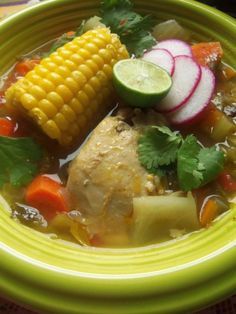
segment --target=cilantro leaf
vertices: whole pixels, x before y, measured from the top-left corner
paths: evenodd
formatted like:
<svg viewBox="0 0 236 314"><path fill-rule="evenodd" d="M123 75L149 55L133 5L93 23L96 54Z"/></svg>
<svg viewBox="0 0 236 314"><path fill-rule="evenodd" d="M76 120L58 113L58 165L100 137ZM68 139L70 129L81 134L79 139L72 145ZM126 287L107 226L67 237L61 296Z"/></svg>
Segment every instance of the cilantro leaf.
<svg viewBox="0 0 236 314"><path fill-rule="evenodd" d="M164 127L154 127L150 128L139 138L138 145L138 154L140 163L150 172L157 174L159 170L161 172L160 166L167 166L176 160L178 149L181 142L183 138L176 132L171 132L167 127L163 126Z"/></svg>
<svg viewBox="0 0 236 314"><path fill-rule="evenodd" d="M0 186L8 182L15 186L21 186L27 184L33 177L37 171L37 162L39 162L42 157L42 151L40 147L30 138L18 138L0 137Z"/></svg>
<svg viewBox="0 0 236 314"><path fill-rule="evenodd" d="M144 17L139 14L132 11L133 6L130 1L126 0L106 0L101 3L101 8L102 18L101 22L110 28L112 32L119 35L122 43L125 44L130 53L134 54L138 57L142 56L145 50L151 48L156 42L156 41L150 32L155 23L149 15Z"/></svg>
<svg viewBox="0 0 236 314"><path fill-rule="evenodd" d="M201 148L201 146L197 143L197 139L192 135L188 135L179 150L178 152L177 165L177 171L179 183L182 190L187 191L199 187L203 179L203 176L201 172L198 168L198 160L197 156Z"/></svg>
<svg viewBox="0 0 236 314"><path fill-rule="evenodd" d="M204 169L202 169L203 180L204 184L205 184L215 179L219 173L223 170L224 166L224 156L223 152L215 150L217 149L214 146L210 148L205 148L201 149L198 155L199 165L202 165Z"/></svg>
<svg viewBox="0 0 236 314"><path fill-rule="evenodd" d="M216 178L219 173L223 170L224 164L224 154L221 152L216 150L216 147L214 146L210 148L203 148L197 143L197 139L192 135L189 135L185 140L178 152L178 157L177 168L178 178L180 186L184 191L188 191L206 184Z"/></svg>

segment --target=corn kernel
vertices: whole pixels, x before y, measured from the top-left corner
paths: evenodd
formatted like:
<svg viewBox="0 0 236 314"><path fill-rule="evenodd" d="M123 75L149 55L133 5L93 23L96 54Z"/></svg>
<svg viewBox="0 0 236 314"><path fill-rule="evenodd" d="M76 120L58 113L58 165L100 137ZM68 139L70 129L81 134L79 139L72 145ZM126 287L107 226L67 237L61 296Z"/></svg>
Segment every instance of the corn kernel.
<svg viewBox="0 0 236 314"><path fill-rule="evenodd" d="M77 53L77 52L79 49L78 45L72 41L72 42L67 43L64 47L65 48L73 52L73 53Z"/></svg>
<svg viewBox="0 0 236 314"><path fill-rule="evenodd" d="M73 95L69 88L65 85L61 84L62 85L57 86L56 91L64 100L66 103L70 101L73 97Z"/></svg>
<svg viewBox="0 0 236 314"><path fill-rule="evenodd" d="M26 110L29 110L35 107L36 105L37 107L37 102L35 98L30 94L26 93L25 93L21 96L20 100L23 106Z"/></svg>
<svg viewBox="0 0 236 314"><path fill-rule="evenodd" d="M61 134L60 130L56 124L53 120L48 120L44 125L43 123L42 128L44 131L50 138L55 139L59 139L61 138Z"/></svg>
<svg viewBox="0 0 236 314"><path fill-rule="evenodd" d="M104 41L99 38L95 38L94 37L93 42L98 48L100 48L104 47Z"/></svg>
<svg viewBox="0 0 236 314"><path fill-rule="evenodd" d="M40 65L35 66L34 71L35 69L36 74L37 74L42 77L42 76L45 77L49 72L49 70L42 65L38 64Z"/></svg>
<svg viewBox="0 0 236 314"><path fill-rule="evenodd" d="M92 54L94 54L98 52L98 50L97 46L93 43L89 42L91 43L87 43L84 45L84 49L88 51ZM88 59L87 57L86 59Z"/></svg>
<svg viewBox="0 0 236 314"><path fill-rule="evenodd" d="M34 72L31 71L27 73L25 77L25 78L31 82L31 83L36 84L41 80L41 77Z"/></svg>
<svg viewBox="0 0 236 314"><path fill-rule="evenodd" d="M75 63L77 66L78 68L78 64L79 65L84 63L84 59L78 54L74 54L70 56L69 60Z"/></svg>
<svg viewBox="0 0 236 314"><path fill-rule="evenodd" d="M56 68L55 71L57 73L63 77L65 78L70 76L71 73L66 66L60 66Z"/></svg>
<svg viewBox="0 0 236 314"><path fill-rule="evenodd" d="M96 94L96 93L92 87L91 88L90 84L85 84L84 88L83 89L84 91L90 99L91 99L95 98Z"/></svg>
<svg viewBox="0 0 236 314"><path fill-rule="evenodd" d="M78 45L79 50L84 45L86 44L86 40L84 39L80 36L81 37L77 37L73 40L73 44L76 43L74 44Z"/></svg>
<svg viewBox="0 0 236 314"><path fill-rule="evenodd" d="M68 105L64 105L61 110L60 113L61 111L61 113L66 119L67 120L70 122L74 121L76 118L76 116L74 112Z"/></svg>
<svg viewBox="0 0 236 314"><path fill-rule="evenodd" d="M52 72L48 74L46 78L52 82L53 84L58 85L59 85L64 83L64 79L58 74L54 72Z"/></svg>
<svg viewBox="0 0 236 314"><path fill-rule="evenodd" d="M69 77L68 76L65 80L65 85L70 89L73 94L76 94L79 90L79 84L77 84L77 83L73 78Z"/></svg>
<svg viewBox="0 0 236 314"><path fill-rule="evenodd" d="M104 73L107 75L108 79L111 79L112 77L112 68L109 64L105 64L103 68Z"/></svg>
<svg viewBox="0 0 236 314"><path fill-rule="evenodd" d="M64 59L69 59L73 53L74 52L72 52L68 50L64 49L64 47L62 47L57 50L57 51L59 55L60 56Z"/></svg>
<svg viewBox="0 0 236 314"><path fill-rule="evenodd" d="M72 71L77 70L78 66L72 61L67 59L64 63L65 63L65 67L66 65L70 71Z"/></svg>
<svg viewBox="0 0 236 314"><path fill-rule="evenodd" d="M46 93L40 86L36 85L33 85L29 87L28 92L34 96L36 98L40 100L41 99L46 98Z"/></svg>
<svg viewBox="0 0 236 314"><path fill-rule="evenodd" d="M83 64L79 66L78 70L83 73L86 78L89 79L93 76L93 72L91 70L87 65Z"/></svg>
<svg viewBox="0 0 236 314"><path fill-rule="evenodd" d="M52 56L51 54L51 58L54 63L55 63L59 65L62 65L64 61L64 60L61 56L60 57L56 51L55 55Z"/></svg>
<svg viewBox="0 0 236 314"><path fill-rule="evenodd" d="M38 108L34 108L29 111L29 116L30 116L40 125L42 125L48 121L48 117L47 116L43 111Z"/></svg>
<svg viewBox="0 0 236 314"><path fill-rule="evenodd" d="M84 111L84 107L82 105L78 100L77 98L73 98L69 104L69 105L77 115L82 113Z"/></svg>
<svg viewBox="0 0 236 314"><path fill-rule="evenodd" d="M59 109L63 106L64 102L63 98L57 93L53 91L49 93L48 92L47 98L51 103Z"/></svg>
<svg viewBox="0 0 236 314"><path fill-rule="evenodd" d="M68 129L69 125L68 121L67 121L63 115L59 112L59 114L58 112L54 118L54 120L60 130L64 131L64 130Z"/></svg>
<svg viewBox="0 0 236 314"><path fill-rule="evenodd" d="M98 73L97 71L96 77L99 81L102 87L106 86L108 83L108 79L104 72L103 71L99 71Z"/></svg>
<svg viewBox="0 0 236 314"><path fill-rule="evenodd" d="M50 71L54 71L54 70L57 66L54 62L50 61L51 62L46 62L48 63L44 66Z"/></svg>
<svg viewBox="0 0 236 314"><path fill-rule="evenodd" d="M45 78L44 77L41 81L41 86L47 93L52 91L55 90L56 87L55 86L52 82Z"/></svg>
<svg viewBox="0 0 236 314"><path fill-rule="evenodd" d="M90 58L91 57L91 53L87 50L83 48L80 49L80 54L84 60L86 60Z"/></svg>
<svg viewBox="0 0 236 314"><path fill-rule="evenodd" d="M92 56L92 60L96 63L94 64L97 64L98 68L101 69L102 69L102 68L104 64L104 60L97 54L96 54Z"/></svg>
<svg viewBox="0 0 236 314"><path fill-rule="evenodd" d="M73 79L75 80L77 84L81 87L87 82L87 79L82 72L78 71L73 71L71 74Z"/></svg>
<svg viewBox="0 0 236 314"><path fill-rule="evenodd" d="M100 57L104 59L103 60L106 62L104 63L109 63L112 58L112 56L110 52L106 49L100 49L98 54L99 54Z"/></svg>
<svg viewBox="0 0 236 314"><path fill-rule="evenodd" d="M87 106L89 103L89 99L86 93L82 90L80 90L77 94L77 98L79 102L83 104L83 106Z"/></svg>
<svg viewBox="0 0 236 314"><path fill-rule="evenodd" d="M43 99L39 101L38 105L41 110L47 115L47 117L51 118L57 113L57 109L50 101L46 99Z"/></svg>
<svg viewBox="0 0 236 314"><path fill-rule="evenodd" d="M95 74L99 71L99 67L98 66L93 60L90 59L85 62L86 66L88 66L93 72Z"/></svg>
<svg viewBox="0 0 236 314"><path fill-rule="evenodd" d="M101 89L101 84L99 80L96 76L95 76L91 78L88 83L89 84L92 86L95 91L95 92L99 92Z"/></svg>

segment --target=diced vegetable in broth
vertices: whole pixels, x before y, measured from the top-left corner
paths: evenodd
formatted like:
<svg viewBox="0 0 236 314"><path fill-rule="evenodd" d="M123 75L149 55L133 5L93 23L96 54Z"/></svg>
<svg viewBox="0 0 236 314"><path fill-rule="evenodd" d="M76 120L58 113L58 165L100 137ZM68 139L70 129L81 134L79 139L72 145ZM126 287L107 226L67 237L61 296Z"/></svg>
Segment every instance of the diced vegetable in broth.
<svg viewBox="0 0 236 314"><path fill-rule="evenodd" d="M7 209L14 220L40 232L52 234L59 238L83 246L112 247L116 248L143 246L180 238L204 228L209 228L220 215L229 210L236 197L236 70L224 63L224 49L218 41L196 43L188 30L173 19L156 24L153 18L136 13L131 2L127 1L102 1L100 16L93 16L81 22L77 29L70 30L52 42L19 59L13 67L0 80L0 210Z"/></svg>
<svg viewBox="0 0 236 314"><path fill-rule="evenodd" d="M133 229L134 237L134 243L139 244L152 243L154 239L166 240L170 237L170 233L173 229L182 231L184 234L199 229L199 223L195 201L190 191L187 196L172 196L171 194L166 196L153 196L134 198L133 202L134 210L134 225Z"/></svg>

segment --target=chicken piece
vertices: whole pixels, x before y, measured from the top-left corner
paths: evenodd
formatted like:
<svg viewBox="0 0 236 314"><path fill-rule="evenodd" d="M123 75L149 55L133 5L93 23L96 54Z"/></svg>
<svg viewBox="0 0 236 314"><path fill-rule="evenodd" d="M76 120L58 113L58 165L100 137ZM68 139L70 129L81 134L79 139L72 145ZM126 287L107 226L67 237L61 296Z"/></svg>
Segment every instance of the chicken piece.
<svg viewBox="0 0 236 314"><path fill-rule="evenodd" d="M121 117L117 116L115 117L107 117L101 122L93 132L87 143L83 146L78 155L71 164L69 170L69 176L67 186L68 193L72 209L78 210L83 216L93 220L94 224L97 224L97 229L111 229L115 230L117 225L119 230L123 222L127 220L132 214L132 203L133 197L156 194L156 185L159 179L147 173L144 168L140 165L137 154L137 144L138 132L133 128L123 121Z"/></svg>

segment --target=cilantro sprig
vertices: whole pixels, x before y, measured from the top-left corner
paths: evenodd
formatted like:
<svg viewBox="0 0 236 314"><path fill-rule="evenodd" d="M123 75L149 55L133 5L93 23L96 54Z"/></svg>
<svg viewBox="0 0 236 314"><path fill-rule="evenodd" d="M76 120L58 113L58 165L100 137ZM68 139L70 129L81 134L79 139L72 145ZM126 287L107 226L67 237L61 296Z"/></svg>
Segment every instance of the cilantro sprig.
<svg viewBox="0 0 236 314"><path fill-rule="evenodd" d="M1 187L8 182L17 187L27 184L34 176L38 170L38 163L42 157L42 151L40 147L30 138L13 138L0 136L0 187Z"/></svg>
<svg viewBox="0 0 236 314"><path fill-rule="evenodd" d="M133 4L128 0L106 0L101 2L101 14L102 18L101 22L110 28L112 32L119 35L122 43L125 44L128 50L132 54L134 54L138 57L142 56L144 51L152 47L156 42L154 38L150 32L152 28L155 24L153 20L150 15L144 16L144 17L137 13L133 11Z"/></svg>
<svg viewBox="0 0 236 314"><path fill-rule="evenodd" d="M224 156L223 152L217 150L215 146L209 148L205 148L200 145L194 135L189 135L184 140L178 132L172 132L168 127L163 126L161 127L151 127L139 138L138 145L138 156L140 162L150 173L162 175L176 164L177 166L177 174L179 185L182 190L187 191L200 187L215 179L219 173L223 170L224 164Z"/></svg>

